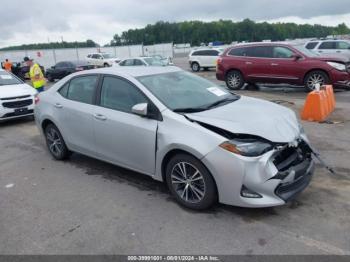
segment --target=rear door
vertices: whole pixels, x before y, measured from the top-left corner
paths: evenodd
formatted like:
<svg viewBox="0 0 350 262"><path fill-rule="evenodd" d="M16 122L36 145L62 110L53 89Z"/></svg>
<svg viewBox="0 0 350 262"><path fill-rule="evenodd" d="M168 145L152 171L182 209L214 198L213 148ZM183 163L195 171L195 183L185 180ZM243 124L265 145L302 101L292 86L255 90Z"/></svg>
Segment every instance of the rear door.
<svg viewBox="0 0 350 262"><path fill-rule="evenodd" d="M317 53L324 54L332 54L336 53L336 42L334 41L326 41L322 42L319 46L317 51L319 52Z"/></svg>
<svg viewBox="0 0 350 262"><path fill-rule="evenodd" d="M99 107L94 109L94 129L96 140L97 151L100 157L106 160L146 174L153 175L155 171L156 135L158 122L157 120L139 116L132 113L132 107L137 104L142 103L151 103L137 87L126 79L114 76L105 75L103 79L99 93Z"/></svg>
<svg viewBox="0 0 350 262"><path fill-rule="evenodd" d="M55 110L58 111L61 119L60 128L62 128L65 140L72 150L94 156L96 155L95 143L93 129L93 113L96 106L95 105L96 90L99 77L98 75L83 75L85 76L74 77L65 85L59 90L59 93L63 98L54 103Z"/></svg>
<svg viewBox="0 0 350 262"><path fill-rule="evenodd" d="M270 66L273 62L272 55L272 50L273 50L272 46L264 45L266 46L254 46L246 47L246 61L245 61L248 71L247 77L255 82L265 82L270 83L271 77L274 73L274 67Z"/></svg>
<svg viewBox="0 0 350 262"><path fill-rule="evenodd" d="M219 55L219 51L215 50L208 50L207 53L206 66L209 67L216 67L217 60Z"/></svg>

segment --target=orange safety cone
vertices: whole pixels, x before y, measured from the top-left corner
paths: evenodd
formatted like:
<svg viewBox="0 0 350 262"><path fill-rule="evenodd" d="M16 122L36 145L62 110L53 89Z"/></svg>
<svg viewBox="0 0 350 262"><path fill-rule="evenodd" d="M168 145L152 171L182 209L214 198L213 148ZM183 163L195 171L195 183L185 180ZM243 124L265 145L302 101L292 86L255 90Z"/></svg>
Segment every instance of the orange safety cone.
<svg viewBox="0 0 350 262"><path fill-rule="evenodd" d="M308 94L308 95L306 99L304 107L301 113L301 116L302 120L313 121L318 121L316 122L324 121L328 115L325 94L321 91L313 91Z"/></svg>

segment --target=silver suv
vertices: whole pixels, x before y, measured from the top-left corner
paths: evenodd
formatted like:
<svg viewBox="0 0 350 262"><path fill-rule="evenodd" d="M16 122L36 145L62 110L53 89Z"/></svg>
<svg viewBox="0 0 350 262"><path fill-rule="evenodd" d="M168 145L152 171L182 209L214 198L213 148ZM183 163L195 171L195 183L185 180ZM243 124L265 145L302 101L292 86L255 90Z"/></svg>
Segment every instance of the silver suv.
<svg viewBox="0 0 350 262"><path fill-rule="evenodd" d="M314 40L305 44L305 47L310 50L323 55L342 55L346 56L350 58L350 41L346 40Z"/></svg>

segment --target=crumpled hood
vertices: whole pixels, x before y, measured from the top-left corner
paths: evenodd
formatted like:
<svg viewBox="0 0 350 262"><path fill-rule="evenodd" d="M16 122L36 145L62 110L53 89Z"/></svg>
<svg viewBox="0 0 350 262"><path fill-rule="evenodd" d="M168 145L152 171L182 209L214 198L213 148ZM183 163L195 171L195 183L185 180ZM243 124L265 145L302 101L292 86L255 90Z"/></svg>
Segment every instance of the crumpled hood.
<svg viewBox="0 0 350 262"><path fill-rule="evenodd" d="M288 143L293 141L300 136L300 129L298 121L294 112L287 108L273 103L258 99L243 96L238 100L226 105L202 112L186 114L186 116L190 119L210 125L215 126L228 131L232 133L253 135L261 137L273 142L282 143Z"/></svg>
<svg viewBox="0 0 350 262"><path fill-rule="evenodd" d="M28 95L35 95L37 92L34 88L26 84L19 84L17 85L8 85L0 86L0 98L5 98L21 96Z"/></svg>

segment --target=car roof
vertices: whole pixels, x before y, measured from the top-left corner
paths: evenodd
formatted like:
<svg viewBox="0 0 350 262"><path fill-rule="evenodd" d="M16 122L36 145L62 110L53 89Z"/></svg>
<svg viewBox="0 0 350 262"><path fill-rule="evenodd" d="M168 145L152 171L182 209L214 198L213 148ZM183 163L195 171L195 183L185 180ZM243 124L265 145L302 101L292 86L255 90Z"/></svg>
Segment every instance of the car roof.
<svg viewBox="0 0 350 262"><path fill-rule="evenodd" d="M112 74L128 76L135 77L153 75L167 73L183 71L183 70L177 67L173 66L163 66L141 67L136 67L133 66L129 67L109 67L90 70L83 71L77 74L79 75L92 74Z"/></svg>

